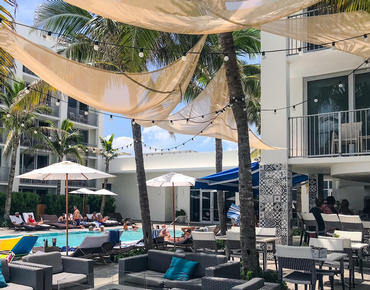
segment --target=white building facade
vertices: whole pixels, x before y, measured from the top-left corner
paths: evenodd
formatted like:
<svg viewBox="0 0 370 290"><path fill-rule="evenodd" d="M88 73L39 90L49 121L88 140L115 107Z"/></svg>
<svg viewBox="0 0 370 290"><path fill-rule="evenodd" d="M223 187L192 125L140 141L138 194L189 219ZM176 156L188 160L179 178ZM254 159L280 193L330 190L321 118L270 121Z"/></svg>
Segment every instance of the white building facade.
<svg viewBox="0 0 370 290"><path fill-rule="evenodd" d="M325 198L328 194L333 196L338 200L348 199L352 210L360 213L370 198L370 68L363 58L340 51L309 44L262 32L261 37L263 51L285 48L290 50L270 53L261 59L262 113L262 138L266 143L282 148L280 151L262 151L260 174L260 222L262 226L277 226L283 242L289 243L291 234L291 172L297 172L309 175L309 183L303 193L307 192L306 196L302 196L304 212L313 206L315 199L318 195ZM310 17L311 13L305 12L292 17ZM285 109L274 111L274 109L287 107ZM305 47L300 52L297 47Z"/></svg>
<svg viewBox="0 0 370 290"><path fill-rule="evenodd" d="M81 144L91 147L100 148L99 136L104 136L104 115L98 112L97 110L64 95L57 91L52 97L48 97L47 104L50 108L51 112L47 114L40 114L36 121L36 126L44 126L46 120L51 120L59 129L63 120L68 119L74 122L74 127L79 130ZM27 136L22 136L17 155L17 165L15 175L22 174L38 168L44 167L57 162L57 158L51 151L43 150L33 150L39 141ZM13 191L35 192L41 194L52 193L56 193L56 183L52 181L43 181L20 179L15 179ZM17 32L34 42L50 49L55 49L56 42L37 32L33 32L21 26L17 26ZM38 77L30 70L16 60L15 80L23 80L27 85L39 79ZM9 172L9 160L1 154L0 181L0 191L6 191ZM86 166L104 170L103 159L93 152L85 153L84 160ZM98 189L102 186L95 181L72 181L69 183L71 189L82 187L87 187L93 189ZM0 134L0 150L2 151L7 136L7 132Z"/></svg>
<svg viewBox="0 0 370 290"><path fill-rule="evenodd" d="M172 152L149 154L144 154L144 161L147 181L148 180L170 172L175 172L198 178L215 173L215 152L176 151L178 152ZM112 161L110 167L110 173L117 176L109 181L112 185L112 191L117 193L116 204L116 209L122 216L140 220L141 216L139 201L139 195L136 176L135 157L121 157ZM217 200L216 192L211 190L200 190L188 187L179 187L175 189L175 204L176 210L183 210L191 222L214 223L218 221ZM168 222L172 220L172 188L158 188L148 187L148 194L151 217L152 220L158 222ZM223 169L227 170L238 166L238 157L236 151L225 151L223 154ZM227 206L238 201L238 197L236 193L226 192L225 194Z"/></svg>

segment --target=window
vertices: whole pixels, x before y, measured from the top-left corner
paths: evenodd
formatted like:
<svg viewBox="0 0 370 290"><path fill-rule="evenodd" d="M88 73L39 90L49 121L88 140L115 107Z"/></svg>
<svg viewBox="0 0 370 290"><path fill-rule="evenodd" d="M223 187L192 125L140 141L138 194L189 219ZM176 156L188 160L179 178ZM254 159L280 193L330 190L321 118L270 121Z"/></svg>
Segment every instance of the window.
<svg viewBox="0 0 370 290"><path fill-rule="evenodd" d="M72 108L77 108L77 101L74 99L69 97L68 100L68 106Z"/></svg>
<svg viewBox="0 0 370 290"><path fill-rule="evenodd" d="M49 159L47 155L38 155L37 158L37 168L41 168L45 167L49 165Z"/></svg>
<svg viewBox="0 0 370 290"><path fill-rule="evenodd" d="M200 220L200 190L191 188L190 193L190 220L194 222L199 222Z"/></svg>
<svg viewBox="0 0 370 290"><path fill-rule="evenodd" d="M80 141L79 139L80 143L84 144L88 144L88 137L89 133L88 130L84 130L80 129L79 131Z"/></svg>

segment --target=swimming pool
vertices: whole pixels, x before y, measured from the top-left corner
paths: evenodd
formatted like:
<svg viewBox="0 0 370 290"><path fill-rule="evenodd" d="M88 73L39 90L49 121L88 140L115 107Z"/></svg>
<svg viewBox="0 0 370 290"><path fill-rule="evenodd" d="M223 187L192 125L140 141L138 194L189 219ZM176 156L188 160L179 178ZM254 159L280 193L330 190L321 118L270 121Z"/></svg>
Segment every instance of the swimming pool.
<svg viewBox="0 0 370 290"><path fill-rule="evenodd" d="M51 233L39 233L34 235L39 237L35 245L35 247L43 246L44 239L47 239L50 247L52 244L52 238L56 238L58 248L59 247L63 247L66 243L66 232L53 232ZM76 247L80 245L83 240L86 236L95 236L104 234L100 232L82 231L70 231L69 234L69 246ZM134 231L128 230L130 231L124 231L121 236L121 241L126 242L138 241L138 240L142 239L143 235L141 230ZM0 239L12 238L22 236L20 235L9 235L5 236L0 236ZM181 235L181 231L176 231L176 235L179 236ZM32 233L27 233L28 235L32 235ZM172 232L170 231L170 232L172 236Z"/></svg>

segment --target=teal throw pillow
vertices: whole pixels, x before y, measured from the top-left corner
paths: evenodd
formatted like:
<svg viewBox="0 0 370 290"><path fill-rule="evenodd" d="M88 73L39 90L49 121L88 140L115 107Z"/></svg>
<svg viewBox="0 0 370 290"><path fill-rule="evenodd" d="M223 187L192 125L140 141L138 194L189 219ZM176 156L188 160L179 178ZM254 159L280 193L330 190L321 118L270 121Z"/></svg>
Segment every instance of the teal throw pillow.
<svg viewBox="0 0 370 290"><path fill-rule="evenodd" d="M0 288L3 288L8 286L5 280L5 278L2 272L2 264L0 260Z"/></svg>
<svg viewBox="0 0 370 290"><path fill-rule="evenodd" d="M193 275L196 268L199 263L194 261L192 261L177 257L173 257L171 261L171 262L170 266L166 272L163 277L172 280L186 281L192 278Z"/></svg>

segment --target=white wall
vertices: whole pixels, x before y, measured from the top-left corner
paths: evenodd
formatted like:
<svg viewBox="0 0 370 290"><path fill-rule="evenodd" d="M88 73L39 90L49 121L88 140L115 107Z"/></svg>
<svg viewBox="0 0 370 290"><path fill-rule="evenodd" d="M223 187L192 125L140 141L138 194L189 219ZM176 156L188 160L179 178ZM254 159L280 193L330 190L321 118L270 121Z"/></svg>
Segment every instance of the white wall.
<svg viewBox="0 0 370 290"><path fill-rule="evenodd" d="M194 177L201 177L215 173L214 164L214 152L199 152L181 153L179 152L175 154L167 154L151 156L145 155L144 160L145 160L146 176L147 180L151 179L172 171L187 175ZM141 219L138 190L136 176L134 169L134 157L122 158L117 159L112 162L111 171L117 177L110 180L112 183L112 191L118 193L116 200L117 211L121 213L123 217L129 217L135 219ZM172 220L172 192L171 188L158 188L148 187L148 194L151 217L152 221L168 221ZM187 215L190 216L190 187L179 187L175 189L176 210L184 209ZM226 169L237 166L237 151L231 151L229 152L224 152L224 169ZM126 170L120 169L125 168Z"/></svg>

